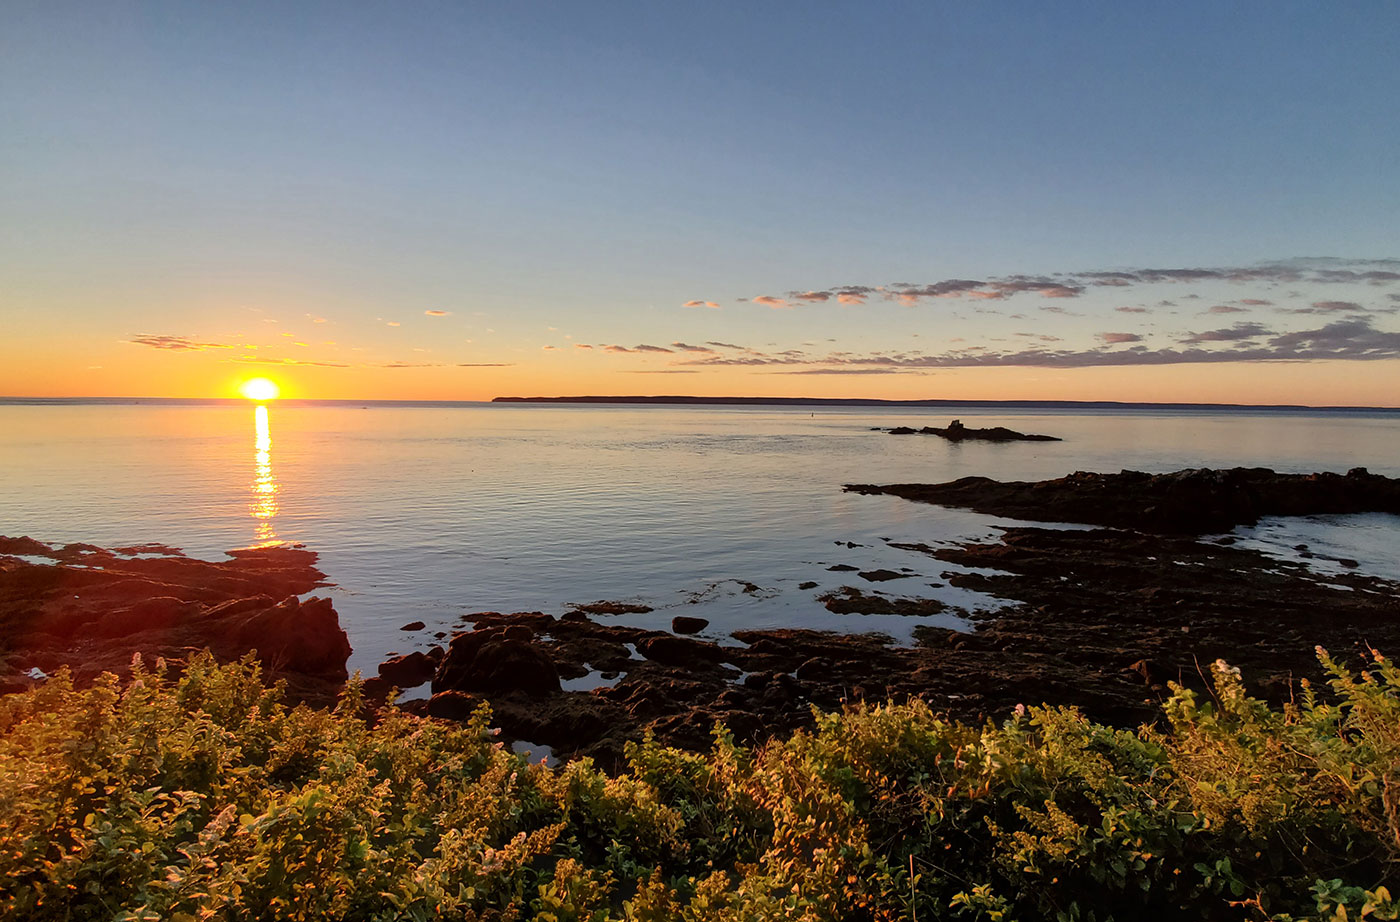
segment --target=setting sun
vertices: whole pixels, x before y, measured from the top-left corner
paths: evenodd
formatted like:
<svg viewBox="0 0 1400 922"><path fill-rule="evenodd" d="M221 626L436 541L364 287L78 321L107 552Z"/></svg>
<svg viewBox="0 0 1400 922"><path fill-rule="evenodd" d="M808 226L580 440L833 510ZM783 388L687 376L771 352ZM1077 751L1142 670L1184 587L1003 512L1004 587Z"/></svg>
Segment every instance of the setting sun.
<svg viewBox="0 0 1400 922"><path fill-rule="evenodd" d="M254 378L243 383L239 389L241 394L247 399L261 402L273 400L279 396L280 390L276 383L266 378Z"/></svg>

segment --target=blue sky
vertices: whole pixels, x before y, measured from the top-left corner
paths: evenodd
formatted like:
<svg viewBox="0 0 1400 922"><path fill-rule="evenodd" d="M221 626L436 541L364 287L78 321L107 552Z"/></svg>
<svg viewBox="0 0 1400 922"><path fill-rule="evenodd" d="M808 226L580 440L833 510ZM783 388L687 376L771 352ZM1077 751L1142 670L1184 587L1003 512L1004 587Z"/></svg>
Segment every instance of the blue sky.
<svg viewBox="0 0 1400 922"><path fill-rule="evenodd" d="M860 315L765 309L743 299L796 291L1151 267L1239 267L1319 255L1360 261L1400 256L1400 5L1392 3L956 4L8 3L0 53L0 304L26 354L73 355L78 382L127 393L135 337L167 336L231 347L215 358L278 353L264 320L290 327L311 361L499 365L515 371L460 379L461 397L560 379L543 346L720 340L766 350L835 339L841 348L878 352L936 335L927 315L886 296L867 299ZM1376 284L1341 294L1299 292L1290 311L1327 299L1386 308ZM1108 326L1062 321L1063 338L1087 349ZM1108 321L1120 303L1083 298L1086 312ZM436 394L458 379L400 377ZM1274 336L1304 328L1302 315L1266 324ZM959 330L964 341L996 335L991 321ZM765 382L722 379L705 386L752 391ZM178 389L197 387L187 368L169 368ZM1370 328L1394 330L1391 314L1368 314ZM574 355L571 375L604 374ZM718 310L679 307L696 298L721 304Z"/></svg>

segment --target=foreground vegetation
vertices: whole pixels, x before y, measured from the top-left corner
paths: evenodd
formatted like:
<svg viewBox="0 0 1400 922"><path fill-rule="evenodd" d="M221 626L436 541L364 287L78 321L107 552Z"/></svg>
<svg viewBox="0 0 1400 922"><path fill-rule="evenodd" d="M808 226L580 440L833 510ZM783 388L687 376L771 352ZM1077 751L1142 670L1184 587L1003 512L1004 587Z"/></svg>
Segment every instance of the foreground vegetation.
<svg viewBox="0 0 1400 922"><path fill-rule="evenodd" d="M648 742L629 750L629 773L611 779L583 761L555 770L528 763L493 740L485 708L461 728L388 710L371 726L353 685L335 712L286 707L252 661L223 666L201 657L177 680L141 667L124 687L111 677L84 691L59 674L37 690L0 699L0 917L7 919L628 919L1397 919L1400 903L1385 887L1400 878L1400 669L1381 658L1355 676L1321 653L1332 691L1277 712L1245 695L1236 672L1218 662L1210 702L1175 688L1160 728L1129 732L1093 724L1071 709L1033 708L982 729L944 721L919 702L817 715L815 729L755 750L738 746L721 730L710 753L687 753Z"/></svg>

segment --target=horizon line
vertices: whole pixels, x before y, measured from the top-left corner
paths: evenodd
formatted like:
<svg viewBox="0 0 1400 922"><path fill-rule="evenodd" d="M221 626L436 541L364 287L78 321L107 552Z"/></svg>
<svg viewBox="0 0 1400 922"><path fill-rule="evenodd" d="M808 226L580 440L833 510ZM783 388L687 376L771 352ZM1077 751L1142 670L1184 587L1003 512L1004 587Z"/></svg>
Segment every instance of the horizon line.
<svg viewBox="0 0 1400 922"><path fill-rule="evenodd" d="M472 403L487 404L550 404L723 405L783 406L962 407L1117 408L1289 410L1397 412L1400 406L1360 405L1257 404L1226 402L1017 399L975 399L929 398L907 399L819 397L653 395L573 395L569 396L499 396L484 400L432 398L332 398L298 397L280 398L272 402L286 404L315 404L448 405ZM242 404L257 403L241 397L114 396L107 395L30 396L0 395L0 404L16 405L91 401L96 403L131 402Z"/></svg>

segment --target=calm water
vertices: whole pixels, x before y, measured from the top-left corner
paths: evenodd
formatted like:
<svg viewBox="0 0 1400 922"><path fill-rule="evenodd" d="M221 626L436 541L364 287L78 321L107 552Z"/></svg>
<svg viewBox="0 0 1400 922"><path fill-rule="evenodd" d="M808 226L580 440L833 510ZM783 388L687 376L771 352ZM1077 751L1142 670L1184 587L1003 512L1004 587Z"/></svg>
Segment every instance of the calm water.
<svg viewBox="0 0 1400 922"><path fill-rule="evenodd" d="M899 617L830 615L814 598L827 588L853 583L895 595L937 596L965 610L996 607L996 600L942 586L948 565L887 547L886 540L936 543L989 535L999 519L841 491L843 482L939 481L975 474L1005 479L1042 479L1080 470L1167 471L1190 467L1265 466L1287 471L1344 470L1357 466L1400 477L1400 415L1375 413L912 410L904 408L692 408L465 404L434 407L316 405L274 404L263 417L244 405L0 405L0 533L111 545L159 541L208 557L230 548L275 541L300 542L321 553L321 566L338 585L330 591L357 652L351 666L371 672L386 653L425 645L463 613L484 610L562 610L567 603L606 599L645 602L657 612L618 618L626 623L664 627L679 612L707 617L716 640L741 627L777 625L885 631L904 639L915 622ZM1399 579L1400 518L1376 515L1271 521L1241 532L1252 544L1281 553L1298 543L1362 561L1362 570ZM951 444L930 436L889 437L870 426L944 424L953 415L968 422L1063 436L1063 443ZM835 564L910 570L910 577L875 585L826 569ZM427 633L405 634L402 623L426 621ZM931 621L957 627L961 619L947 614Z"/></svg>

